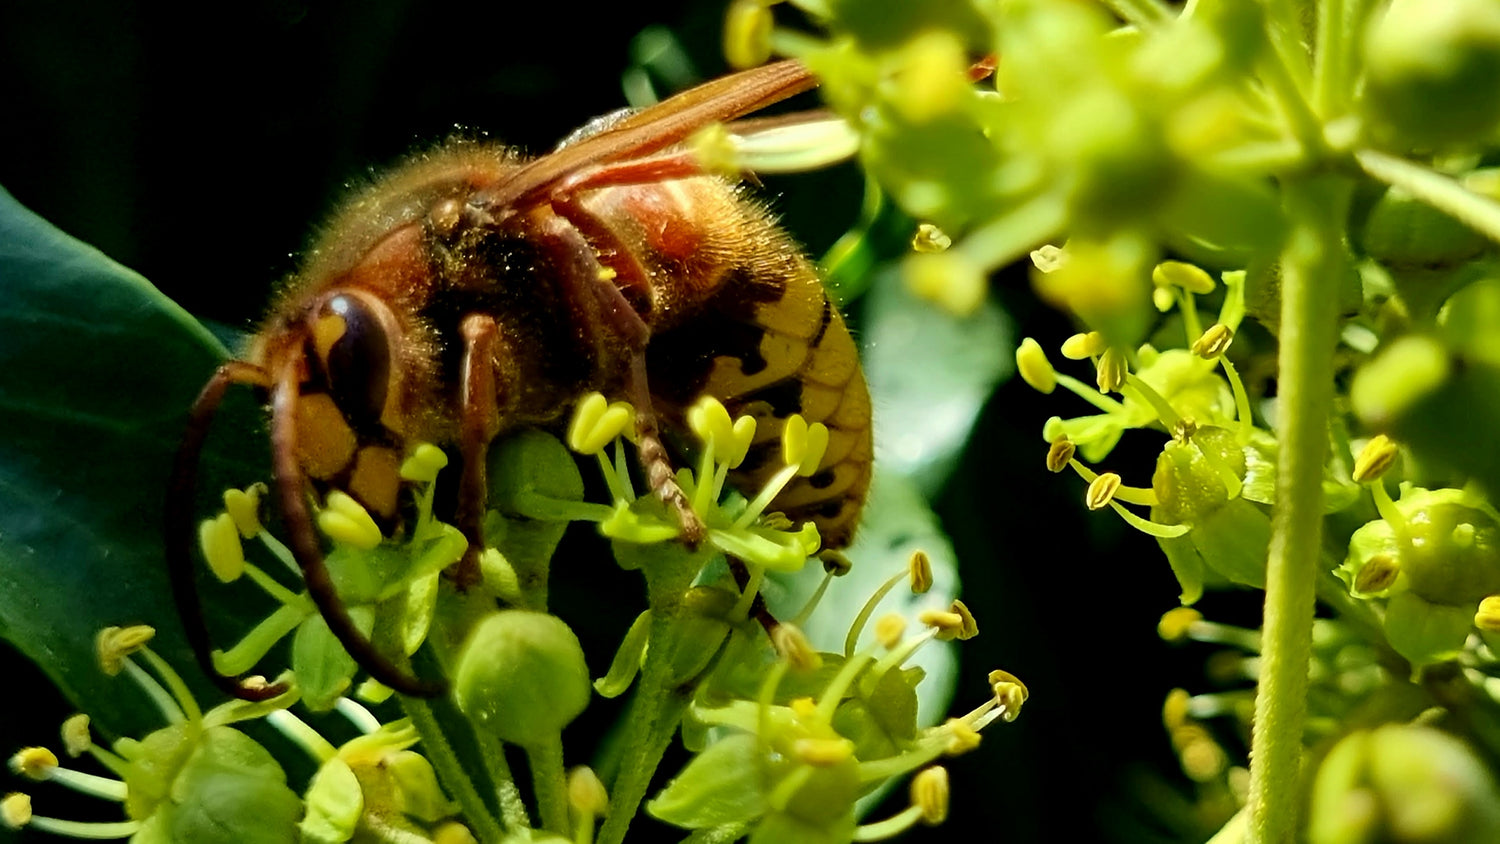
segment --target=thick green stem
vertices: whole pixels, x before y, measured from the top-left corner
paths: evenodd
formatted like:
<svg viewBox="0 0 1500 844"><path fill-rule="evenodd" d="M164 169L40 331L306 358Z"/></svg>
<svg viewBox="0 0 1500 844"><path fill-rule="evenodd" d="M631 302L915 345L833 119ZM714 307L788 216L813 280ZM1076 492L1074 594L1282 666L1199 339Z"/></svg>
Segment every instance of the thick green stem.
<svg viewBox="0 0 1500 844"><path fill-rule="evenodd" d="M572 832L568 804L562 741L559 733L550 740L526 749L541 820L543 828L564 836L570 836Z"/></svg>
<svg viewBox="0 0 1500 844"><path fill-rule="evenodd" d="M465 821L478 840L484 844L496 844L504 838L504 831L494 817L470 779L428 703L420 698L400 696L402 708L421 738L422 753L432 765L441 783L460 805Z"/></svg>
<svg viewBox="0 0 1500 844"><path fill-rule="evenodd" d="M1308 676L1322 525L1322 479L1332 395L1331 373L1337 311L1337 288L1347 268L1342 236L1351 183L1334 176L1287 184L1286 207L1294 228L1283 256L1281 327L1277 412L1279 448L1276 501L1268 560L1261 674L1257 691L1251 758L1249 841L1259 844L1282 844L1294 840L1302 798L1300 784Z"/></svg>
<svg viewBox="0 0 1500 844"><path fill-rule="evenodd" d="M598 833L597 844L620 844L650 785L651 780L685 707L676 701L668 685L672 666L672 632L679 610L676 605L658 606L653 600L651 625L646 656L634 699L628 713L624 750L610 795L609 810Z"/></svg>

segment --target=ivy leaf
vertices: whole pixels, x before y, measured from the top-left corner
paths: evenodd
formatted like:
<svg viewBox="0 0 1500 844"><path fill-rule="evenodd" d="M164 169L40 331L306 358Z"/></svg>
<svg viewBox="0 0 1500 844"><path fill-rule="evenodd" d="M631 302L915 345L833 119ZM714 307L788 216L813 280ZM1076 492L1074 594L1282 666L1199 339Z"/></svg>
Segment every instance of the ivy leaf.
<svg viewBox="0 0 1500 844"><path fill-rule="evenodd" d="M953 469L985 402L1014 369L1012 330L998 304L988 299L973 316L957 317L912 295L896 270L887 270L877 279L864 301L862 359L878 421L875 428L877 467L911 479L929 499L940 490Z"/></svg>
<svg viewBox="0 0 1500 844"><path fill-rule="evenodd" d="M163 505L173 453L183 435L187 407L227 351L210 333L138 275L46 223L0 191L0 362L0 634L42 667L62 692L108 730L138 733L161 726L160 717L142 695L121 692L129 687L102 674L92 654L95 631L107 625L150 623L159 629L154 645L201 692L210 688L198 675L179 629L163 560ZM225 406L204 454L200 490L220 490L229 476L241 483L264 476L263 463L246 457L266 447L255 435L222 436L229 427L242 435L255 418L246 394ZM209 615L244 620L248 611L229 603L213 606Z"/></svg>

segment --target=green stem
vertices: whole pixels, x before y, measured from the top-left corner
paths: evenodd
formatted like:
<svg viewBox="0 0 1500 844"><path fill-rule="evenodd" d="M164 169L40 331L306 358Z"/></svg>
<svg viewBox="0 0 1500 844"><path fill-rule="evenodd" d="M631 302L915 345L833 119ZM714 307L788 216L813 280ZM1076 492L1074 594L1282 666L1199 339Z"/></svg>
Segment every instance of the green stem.
<svg viewBox="0 0 1500 844"><path fill-rule="evenodd" d="M1451 216L1496 242L1500 242L1500 202L1472 192L1455 180L1422 165L1394 156L1371 150L1361 150L1354 153L1355 160L1365 173L1382 182L1405 191L1420 201Z"/></svg>
<svg viewBox="0 0 1500 844"><path fill-rule="evenodd" d="M597 844L620 844L649 787L650 781L667 745L657 737L664 728L657 722L670 720L674 729L677 721L671 717L671 695L667 684L670 677L673 623L677 615L677 606L653 607L651 625L646 654L634 700L627 714L626 734L618 770L610 796L609 810L599 831ZM681 717L683 706L675 707L677 719Z"/></svg>
<svg viewBox="0 0 1500 844"><path fill-rule="evenodd" d="M1341 235L1351 189L1349 181L1326 177L1286 185L1286 208L1294 227L1283 257L1279 391L1279 449L1276 497L1267 572L1261 676L1256 698L1249 793L1250 841L1259 844L1280 844L1293 841L1301 804L1300 780L1309 667L1323 511L1321 485L1332 396L1333 354L1338 307L1334 288L1346 269Z"/></svg>
<svg viewBox="0 0 1500 844"><path fill-rule="evenodd" d="M516 784L504 751L504 744L491 733L484 731L475 731L476 744L496 791L497 802L500 808L502 823L511 830L524 830L531 828L531 820L527 808Z"/></svg>
<svg viewBox="0 0 1500 844"><path fill-rule="evenodd" d="M560 733L537 745L525 747L529 763L540 816L543 828L567 837L571 832L562 742Z"/></svg>
<svg viewBox="0 0 1500 844"><path fill-rule="evenodd" d="M403 709L420 736L424 755L431 764L445 788L459 803L466 823L482 844L498 844L505 834L498 821L493 817L480 794L473 784L443 731L430 705L423 699L405 696L398 696Z"/></svg>

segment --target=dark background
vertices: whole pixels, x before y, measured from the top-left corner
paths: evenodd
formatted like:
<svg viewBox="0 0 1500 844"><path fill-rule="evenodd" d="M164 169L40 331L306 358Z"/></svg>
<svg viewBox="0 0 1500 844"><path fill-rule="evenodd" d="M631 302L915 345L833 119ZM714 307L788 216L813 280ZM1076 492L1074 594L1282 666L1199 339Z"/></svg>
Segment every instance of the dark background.
<svg viewBox="0 0 1500 844"><path fill-rule="evenodd" d="M588 118L624 105L620 82L635 34L656 24L676 32L704 77L723 72L718 50L720 2L532 6L516 12L503 3L310 3L282 0L237 3L232 10L202 7L186 17L162 4L20 0L0 6L0 184L45 218L141 273L198 316L247 331L315 226L345 185L461 128L539 153ZM1028 682L1033 696L1020 721L987 729L981 749L949 764L955 795L949 829L983 829L1006 841L1169 841L1204 837L1155 819L1181 810L1189 797L1159 722L1160 701L1173 684L1203 690L1202 651L1169 649L1154 637L1155 620L1175 603L1177 588L1155 544L1110 515L1081 513L1081 484L1043 472L1040 427L1047 416L1083 412L1065 398L1039 396L1017 380L1002 387L989 404L959 473L937 504L963 561L964 597L982 624L982 636L963 647L964 671L955 712L983 701L985 671L1003 666ZM793 234L818 255L855 220L861 180L851 168L768 181L767 191ZM45 679L4 645L0 647L11 689L0 733L4 753L22 743L55 743L56 724L70 709L46 691ZM998 275L994 291L1025 333L1053 348L1072 328L1032 300L1022 271ZM1160 435L1136 434L1109 461L1130 482L1145 483Z"/></svg>

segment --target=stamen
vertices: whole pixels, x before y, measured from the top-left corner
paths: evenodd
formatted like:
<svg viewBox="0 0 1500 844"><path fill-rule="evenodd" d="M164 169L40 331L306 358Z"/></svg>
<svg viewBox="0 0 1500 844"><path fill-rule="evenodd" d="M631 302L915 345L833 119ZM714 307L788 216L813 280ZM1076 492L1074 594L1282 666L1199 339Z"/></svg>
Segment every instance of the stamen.
<svg viewBox="0 0 1500 844"><path fill-rule="evenodd" d="M1384 591L1394 584L1401 572L1401 566L1395 557L1385 554L1375 554L1363 565L1355 576L1353 585L1356 592L1367 595ZM1476 616L1476 626L1490 630L1479 623L1480 615L1484 612L1484 603L1481 602L1479 612ZM1500 604L1494 608L1500 611Z"/></svg>
<svg viewBox="0 0 1500 844"><path fill-rule="evenodd" d="M813 767L830 767L854 757L854 743L844 737L830 739L822 738L801 738L793 741L793 755L801 762Z"/></svg>
<svg viewBox="0 0 1500 844"><path fill-rule="evenodd" d="M1206 330L1192 342L1191 350L1194 355L1205 360L1213 360L1222 356L1234 339L1234 332L1222 323L1215 323Z"/></svg>
<svg viewBox="0 0 1500 844"><path fill-rule="evenodd" d="M801 629L789 623L780 623L770 633L773 645L786 664L801 672L816 670L821 664L821 657L811 646Z"/></svg>
<svg viewBox="0 0 1500 844"><path fill-rule="evenodd" d="M911 790L912 803L922 809L922 819L925 824L934 826L942 823L947 817L950 797L949 780L946 769L940 766L925 768L912 779Z"/></svg>
<svg viewBox="0 0 1500 844"><path fill-rule="evenodd" d="M1475 626L1481 630L1488 632L1500 632L1500 595L1492 595L1486 597L1481 601L1475 614L1474 621Z"/></svg>
<svg viewBox="0 0 1500 844"><path fill-rule="evenodd" d="M64 720L60 732L66 753L71 757L75 758L90 750L93 746L89 715L82 713L78 713Z"/></svg>
<svg viewBox="0 0 1500 844"><path fill-rule="evenodd" d="M846 658L850 657L854 654L860 635L879 602L901 581L910 577L910 570L897 573L882 583L865 603L857 614L846 636L844 644L844 654Z"/></svg>
<svg viewBox="0 0 1500 844"><path fill-rule="evenodd" d="M933 585L933 572L930 559L925 551L917 548L909 558L909 580L912 593L918 595L927 593Z"/></svg>
<svg viewBox="0 0 1500 844"><path fill-rule="evenodd" d="M1060 473L1070 465L1076 452L1076 447L1068 437L1064 435L1055 440L1050 444L1046 460L1046 468L1053 473Z"/></svg>
<svg viewBox="0 0 1500 844"><path fill-rule="evenodd" d="M937 226L931 223L924 222L919 224L911 242L911 247L914 251L927 253L945 251L952 246L952 239Z"/></svg>
<svg viewBox="0 0 1500 844"><path fill-rule="evenodd" d="M1127 381L1129 374L1128 365L1123 352L1118 347L1111 347L1104 352L1099 359L1096 370L1096 383L1101 393L1118 392Z"/></svg>
<svg viewBox="0 0 1500 844"><path fill-rule="evenodd" d="M448 465L448 456L441 448L429 443L421 443L413 449L411 455L404 460L399 469L399 476L405 480L424 483L433 483L442 469Z"/></svg>
<svg viewBox="0 0 1500 844"><path fill-rule="evenodd" d="M337 756L337 748L310 726L288 710L281 709L268 713L265 720L292 742L309 754L314 761L321 765Z"/></svg>
<svg viewBox="0 0 1500 844"><path fill-rule="evenodd" d="M283 604L269 616L262 620L235 645L226 651L216 651L212 656L215 669L225 676L237 676L254 667L270 650L278 642L291 633L316 610L309 596L300 595L298 602L291 605Z"/></svg>
<svg viewBox="0 0 1500 844"><path fill-rule="evenodd" d="M880 645L888 650L896 647L901 641L907 626L907 621L903 616L897 613L888 613L877 620L874 630L875 638Z"/></svg>
<svg viewBox="0 0 1500 844"><path fill-rule="evenodd" d="M1126 386L1132 389L1137 397L1150 405L1158 418L1169 431L1180 422L1180 416L1162 396L1144 380L1133 374L1126 373Z"/></svg>
<svg viewBox="0 0 1500 844"><path fill-rule="evenodd" d="M1039 344L1033 338L1027 337L1022 340L1017 349L1015 355L1017 370L1025 382L1034 389L1043 394L1049 394L1054 391L1058 383L1057 373Z"/></svg>
<svg viewBox="0 0 1500 844"><path fill-rule="evenodd" d="M239 578L244 571L245 561L240 532L233 517L228 513L220 513L216 518L203 520L199 527L199 545L205 559L214 575L222 582L229 583Z"/></svg>
<svg viewBox="0 0 1500 844"><path fill-rule="evenodd" d="M342 491L336 490L328 494L325 508L317 514L317 523L320 529L331 538L362 550L372 550L380 544L383 538L378 526L368 511L353 498Z"/></svg>
<svg viewBox="0 0 1500 844"><path fill-rule="evenodd" d="M1385 434L1379 434L1369 440L1356 457L1352 475L1354 482L1362 484L1378 481L1392 466L1399 455L1399 450L1395 443Z"/></svg>
<svg viewBox="0 0 1500 844"><path fill-rule="evenodd" d="M1061 352L1065 358L1072 360L1083 360L1096 357L1103 354L1109 346L1101 333L1096 331L1073 334L1064 341L1061 347Z"/></svg>
<svg viewBox="0 0 1500 844"><path fill-rule="evenodd" d="M264 529L260 520L259 513L261 499L269 491L266 484L258 482L243 490L228 488L223 494L223 502L227 513L233 519L242 539L252 539Z"/></svg>
<svg viewBox="0 0 1500 844"><path fill-rule="evenodd" d="M382 727L380 721L366 708L354 700L341 695L335 702L335 709L342 714L362 733L368 735L379 731Z"/></svg>

